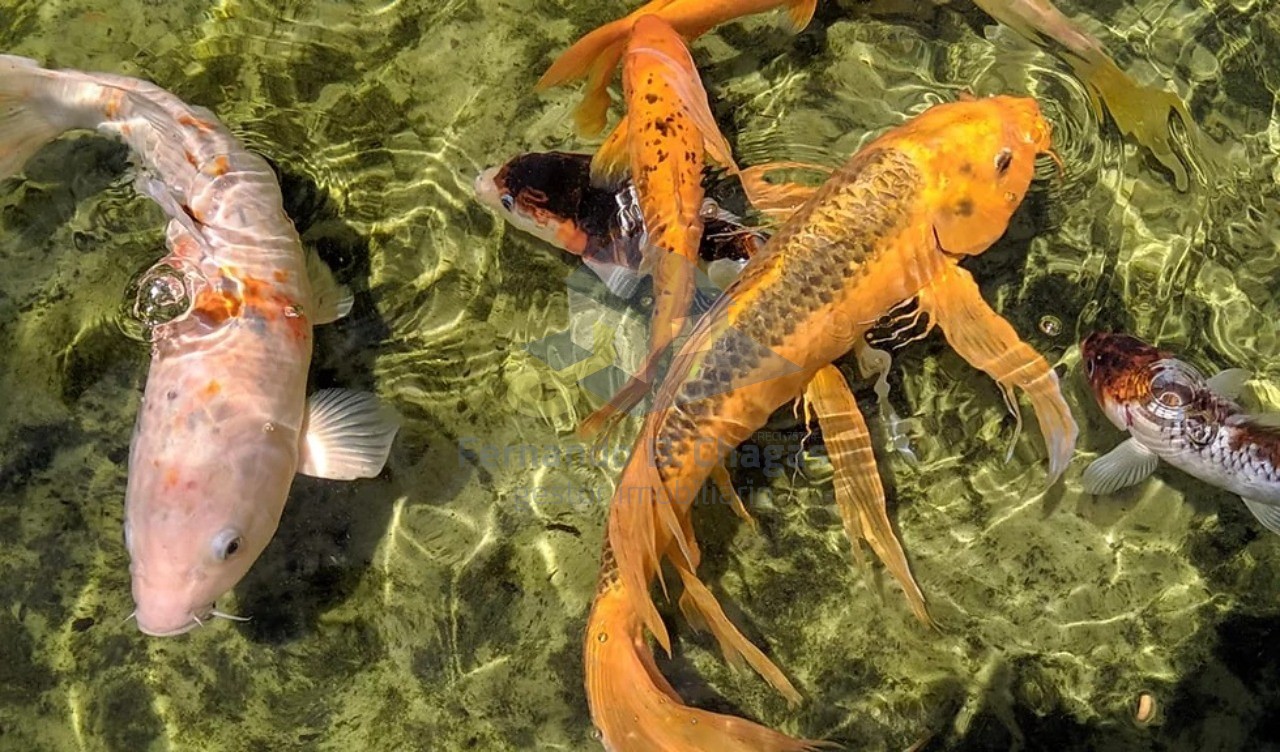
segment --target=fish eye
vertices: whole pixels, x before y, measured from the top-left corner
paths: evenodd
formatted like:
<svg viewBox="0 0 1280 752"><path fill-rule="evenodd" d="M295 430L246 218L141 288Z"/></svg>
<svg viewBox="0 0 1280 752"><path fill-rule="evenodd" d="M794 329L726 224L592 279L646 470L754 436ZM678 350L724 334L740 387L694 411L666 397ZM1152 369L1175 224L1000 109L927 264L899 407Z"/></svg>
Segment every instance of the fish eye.
<svg viewBox="0 0 1280 752"><path fill-rule="evenodd" d="M514 197L509 193L503 193L500 198L500 202L503 208L508 211L512 210L514 206Z"/></svg>
<svg viewBox="0 0 1280 752"><path fill-rule="evenodd" d="M224 561L230 558L240 551L244 540L238 530L231 528L223 530L216 535L212 543L213 554L219 561Z"/></svg>
<svg viewBox="0 0 1280 752"><path fill-rule="evenodd" d="M1011 165L1013 157L1011 148L1003 148L996 155L994 162L998 174L1002 176L1006 173Z"/></svg>

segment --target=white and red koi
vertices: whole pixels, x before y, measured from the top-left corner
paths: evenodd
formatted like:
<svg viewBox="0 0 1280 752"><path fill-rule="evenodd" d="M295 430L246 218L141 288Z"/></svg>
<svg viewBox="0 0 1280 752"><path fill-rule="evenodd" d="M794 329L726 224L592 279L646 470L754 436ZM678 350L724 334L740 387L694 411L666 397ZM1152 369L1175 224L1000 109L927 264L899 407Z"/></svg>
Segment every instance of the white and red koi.
<svg viewBox="0 0 1280 752"><path fill-rule="evenodd" d="M145 633L162 637L186 632L217 613L215 603L241 579L274 535L295 473L342 479L376 476L384 465L397 427L396 418L370 394L330 388L305 399L314 325L333 321L350 311L351 298L319 263L308 264L299 237L283 209L279 185L267 162L242 146L208 110L188 105L155 84L124 76L46 69L25 58L0 55L0 179L17 173L32 154L65 131L88 128L128 144L139 167L137 188L157 202L170 217L167 232L169 253L160 263L180 276L190 305L182 315L153 327L151 363L130 449L124 525L138 626Z"/></svg>
<svg viewBox="0 0 1280 752"><path fill-rule="evenodd" d="M1227 369L1206 380L1194 367L1135 337L1113 333L1093 333L1080 344L1085 372L1101 408L1114 425L1130 434L1130 438L1088 466L1081 481L1087 493L1107 494L1143 481L1156 470L1160 459L1207 483L1240 496L1252 514L1267 528L1280 534L1280 415L1250 415L1234 400L1250 375L1242 369Z"/></svg>

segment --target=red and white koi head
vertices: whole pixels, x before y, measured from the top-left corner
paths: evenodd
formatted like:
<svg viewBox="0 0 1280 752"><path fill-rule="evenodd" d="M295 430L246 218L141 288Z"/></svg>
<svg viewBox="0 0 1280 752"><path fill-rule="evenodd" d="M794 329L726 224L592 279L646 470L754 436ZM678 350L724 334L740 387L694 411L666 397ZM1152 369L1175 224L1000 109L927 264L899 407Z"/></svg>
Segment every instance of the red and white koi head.
<svg viewBox="0 0 1280 752"><path fill-rule="evenodd" d="M1196 409L1196 404L1203 401L1207 385L1202 375L1190 365L1174 358L1171 354L1127 334L1097 332L1088 336L1081 344L1083 370L1099 404L1112 423L1122 430L1143 429L1145 424L1172 420L1178 417L1178 413Z"/></svg>

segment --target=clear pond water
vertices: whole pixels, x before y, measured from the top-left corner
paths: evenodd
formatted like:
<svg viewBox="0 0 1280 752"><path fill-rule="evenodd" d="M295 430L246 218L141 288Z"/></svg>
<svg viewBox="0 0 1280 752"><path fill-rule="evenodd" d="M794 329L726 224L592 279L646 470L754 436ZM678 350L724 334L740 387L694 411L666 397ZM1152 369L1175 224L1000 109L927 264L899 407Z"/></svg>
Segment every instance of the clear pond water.
<svg viewBox="0 0 1280 752"><path fill-rule="evenodd" d="M318 330L312 383L375 389L406 418L386 473L351 484L298 478L276 539L225 607L253 620L215 623L178 639L147 639L133 627L121 523L127 449L148 358L129 316L128 286L163 253L163 214L131 189L124 148L87 134L53 143L0 191L0 750L579 750L596 748L582 688L580 642L595 579L608 495L635 426L594 455L572 440L571 429L645 347L645 311L616 302L566 255L508 229L472 198L475 173L522 151L595 148L572 132L573 87L534 94L535 78L575 37L631 8L615 1L453 0L438 2L4 0L0 5L0 49L54 65L145 77L212 111L280 170L288 210L304 238L358 294L352 316ZM1059 57L996 25L968 2L823 2L811 28L793 38L769 14L722 27L693 45L716 115L743 163L789 158L837 164L880 131L961 92L1035 94L1054 123L1065 174L1044 171L1005 239L970 263L987 299L1056 365L1083 435L1064 483L1046 491L1043 446L1030 429L1004 462L1013 427L995 384L963 363L936 335L895 352L892 404L914 420L915 465L888 449L884 423L872 421L893 519L941 630L922 629L877 563L855 566L832 500L829 465L817 450L793 457L805 431L783 414L755 446L783 448L781 460L737 469L762 532L757 535L718 505L697 511L705 577L741 626L791 675L806 701L792 710L755 675L727 668L711 640L675 618L676 652L661 668L689 702L861 750L901 750L928 738L926 749L1230 750L1279 748L1280 542L1254 522L1236 498L1163 467L1150 482L1106 498L1081 493L1082 467L1121 438L1096 408L1079 372L1078 339L1095 328L1122 328L1176 350L1203 370L1252 368L1252 400L1280 409L1280 5L1262 0L1062 0L1060 7L1096 35L1136 80L1176 86L1201 130L1184 191L1173 173L1091 109L1085 89ZM597 320L617 327L616 354L590 349ZM1142 692L1157 702L1154 723L1133 720ZM875 414L869 383L857 383L866 414Z"/></svg>

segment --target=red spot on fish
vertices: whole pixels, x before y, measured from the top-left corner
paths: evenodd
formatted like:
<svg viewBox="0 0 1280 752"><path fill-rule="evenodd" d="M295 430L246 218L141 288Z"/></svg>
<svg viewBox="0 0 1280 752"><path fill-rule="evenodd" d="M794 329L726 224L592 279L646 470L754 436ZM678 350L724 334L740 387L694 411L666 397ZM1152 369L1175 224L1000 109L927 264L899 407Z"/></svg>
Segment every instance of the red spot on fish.
<svg viewBox="0 0 1280 752"><path fill-rule="evenodd" d="M214 126L206 121L203 121L189 115L184 114L177 118L177 122L182 125L195 128L205 133L209 133L214 131Z"/></svg>
<svg viewBox="0 0 1280 752"><path fill-rule="evenodd" d="M175 488L179 481L180 477L177 469L171 467L164 472L163 479L163 487L167 490Z"/></svg>
<svg viewBox="0 0 1280 752"><path fill-rule="evenodd" d="M274 280L279 283L284 283L288 281L290 276L288 272L284 270L275 270L272 275Z"/></svg>
<svg viewBox="0 0 1280 752"><path fill-rule="evenodd" d="M221 389L220 383L215 379L208 382L201 392L201 395L207 399L209 399L220 393Z"/></svg>
<svg viewBox="0 0 1280 752"><path fill-rule="evenodd" d="M124 97L124 93L118 89L111 91L103 108L105 116L110 120L115 120L118 116L120 112Z"/></svg>
<svg viewBox="0 0 1280 752"><path fill-rule="evenodd" d="M224 323L229 319L239 316L243 307L243 301L233 293L227 293L210 289L204 289L197 296L192 311L199 321L209 327L215 327Z"/></svg>
<svg viewBox="0 0 1280 752"><path fill-rule="evenodd" d="M226 174L230 168L229 159L224 155L219 155L209 162L205 171L209 175L216 177Z"/></svg>
<svg viewBox="0 0 1280 752"><path fill-rule="evenodd" d="M199 166L198 165L195 158L193 154L189 151L184 150L184 156L186 160L191 166L195 167Z"/></svg>

